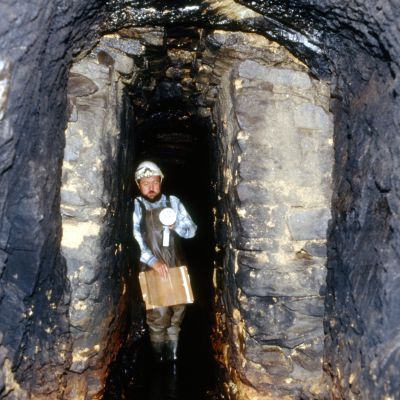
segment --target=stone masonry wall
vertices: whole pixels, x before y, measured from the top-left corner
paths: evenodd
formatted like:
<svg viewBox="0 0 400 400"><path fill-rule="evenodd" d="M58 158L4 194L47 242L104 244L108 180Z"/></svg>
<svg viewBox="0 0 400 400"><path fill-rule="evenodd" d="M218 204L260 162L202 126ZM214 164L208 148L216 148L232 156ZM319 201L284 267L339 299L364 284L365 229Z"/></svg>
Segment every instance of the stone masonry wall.
<svg viewBox="0 0 400 400"><path fill-rule="evenodd" d="M328 110L329 96L329 83L312 79L307 73L307 69L285 50L263 38L253 35L216 32L208 38L217 58L213 75L219 78L217 101L214 110L214 119L218 125L217 148L220 164L216 182L219 203L216 212L221 264L217 266L216 278L217 294L217 336L216 347L222 363L229 369L230 381L226 388L231 398L246 399L294 399L324 396L322 365L323 345L323 318L326 270L326 232L330 217L331 177L333 163L332 118ZM207 64L207 52L202 62Z"/></svg>
<svg viewBox="0 0 400 400"><path fill-rule="evenodd" d="M139 23L152 25L184 23L205 26L233 26L237 29L258 31L291 48L315 72L332 73L333 111L335 115L335 157L333 218L330 241L326 330L325 368L333 378L335 398L397 398L399 393L398 286L399 233L398 162L400 47L399 35L400 7L396 1L379 1L295 0L288 2L273 0L237 0L258 13L236 8L236 1L212 2L197 1L183 2L140 2L85 0L71 2L38 0L34 2L3 0L0 4L0 261L0 398L23 399L29 395L59 398L66 383L66 371L72 360L69 355L71 343L67 316L69 291L65 263L60 253L61 222L59 200L66 117L66 83L72 56L80 52L83 44L91 45L105 6L115 29L119 29L125 22L114 16L114 10L127 18L127 24ZM213 76L214 86L208 93L210 103L215 97L221 74ZM235 14L238 24L233 24L226 12L219 13L218 6ZM218 61L217 72L231 64ZM261 63L261 56L246 57ZM106 23L105 30L113 30Z"/></svg>
<svg viewBox="0 0 400 400"><path fill-rule="evenodd" d="M128 55L138 51L138 42L133 40L117 41L111 36L103 38L91 53L73 65L70 72L68 91L70 116L66 134L61 193L61 210L63 218L62 252L66 260L68 277L71 290L69 309L69 319L72 344L72 362L69 369L68 382L65 398L72 399L97 398L104 387L108 367L121 344L130 304L127 294L130 284L132 254L131 213L132 163L133 159L132 138L129 131L129 125L132 120L132 111L126 92L125 84L135 79L136 69L133 59ZM119 47L124 46L123 52Z"/></svg>

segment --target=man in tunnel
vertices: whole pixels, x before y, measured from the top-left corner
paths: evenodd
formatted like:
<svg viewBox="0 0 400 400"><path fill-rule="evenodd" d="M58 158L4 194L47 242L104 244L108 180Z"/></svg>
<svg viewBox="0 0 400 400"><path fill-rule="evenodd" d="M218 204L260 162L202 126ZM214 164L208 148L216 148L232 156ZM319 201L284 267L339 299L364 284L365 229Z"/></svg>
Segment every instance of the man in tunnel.
<svg viewBox="0 0 400 400"><path fill-rule="evenodd" d="M197 228L180 200L176 197L162 194L161 187L163 175L159 167L151 161L144 161L136 168L135 179L141 195L135 198L133 220L134 236L140 247L140 267L142 271L151 268L163 277L168 277L169 269L177 266L186 265L179 243L179 238L192 238L195 234ZM157 361L176 361L179 333L185 310L185 304L166 307L159 307L147 311L146 318L149 329L151 344ZM165 226L160 220L160 213L167 208L171 208L174 212L175 222L167 225L168 243L165 243Z"/></svg>

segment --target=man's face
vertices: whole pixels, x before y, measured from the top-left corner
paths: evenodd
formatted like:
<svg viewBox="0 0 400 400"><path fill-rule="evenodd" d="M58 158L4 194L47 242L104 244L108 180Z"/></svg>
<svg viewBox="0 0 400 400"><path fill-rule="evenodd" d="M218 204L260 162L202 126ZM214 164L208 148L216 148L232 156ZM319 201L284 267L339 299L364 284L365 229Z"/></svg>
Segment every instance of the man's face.
<svg viewBox="0 0 400 400"><path fill-rule="evenodd" d="M156 199L160 194L161 190L161 180L160 176L150 176L152 177L143 178L139 180L139 189L142 196L152 201Z"/></svg>

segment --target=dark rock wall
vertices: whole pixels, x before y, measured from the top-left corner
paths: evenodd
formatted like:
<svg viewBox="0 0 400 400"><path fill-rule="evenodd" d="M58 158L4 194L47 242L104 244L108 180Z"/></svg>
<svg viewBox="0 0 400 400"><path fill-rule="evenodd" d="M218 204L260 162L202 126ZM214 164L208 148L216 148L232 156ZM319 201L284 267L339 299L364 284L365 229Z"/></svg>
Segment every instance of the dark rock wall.
<svg viewBox="0 0 400 400"><path fill-rule="evenodd" d="M335 188L333 200L334 219L331 225L328 280L329 294L327 298L326 323L327 336L325 353L326 367L333 378L336 396L348 398L396 398L400 396L400 384L397 372L399 361L398 331L400 320L398 306L398 262L399 224L398 215L399 199L397 193L399 179L398 158L399 124L398 75L394 73L396 66L371 57L359 49L355 50L347 40L346 56L336 61L335 68L338 72L333 95L332 108L336 116L336 157Z"/></svg>
<svg viewBox="0 0 400 400"><path fill-rule="evenodd" d="M0 160L0 310L1 354L0 361L3 373L0 377L0 397L6 396L11 389L10 398L25 398L24 390L44 396L60 395L59 389L65 382L65 370L70 361L68 354L70 344L68 327L67 304L69 300L69 290L66 279L65 264L60 254L61 222L59 206L60 196L61 159L63 155L66 101L67 70L73 52L79 50L82 39L90 41L90 31L98 9L96 1L68 3L55 1L15 2L5 1L0 4L0 79L1 83Z"/></svg>

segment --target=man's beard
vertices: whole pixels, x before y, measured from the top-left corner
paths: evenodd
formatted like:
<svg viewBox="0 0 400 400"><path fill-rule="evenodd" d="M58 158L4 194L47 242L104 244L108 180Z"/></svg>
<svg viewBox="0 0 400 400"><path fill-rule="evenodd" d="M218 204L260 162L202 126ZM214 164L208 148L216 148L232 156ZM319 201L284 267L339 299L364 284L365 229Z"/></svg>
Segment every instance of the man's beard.
<svg viewBox="0 0 400 400"><path fill-rule="evenodd" d="M156 202L160 199L162 194L161 195L161 191L158 195L153 198L149 198L148 196L143 196L145 199L151 203L155 203Z"/></svg>

